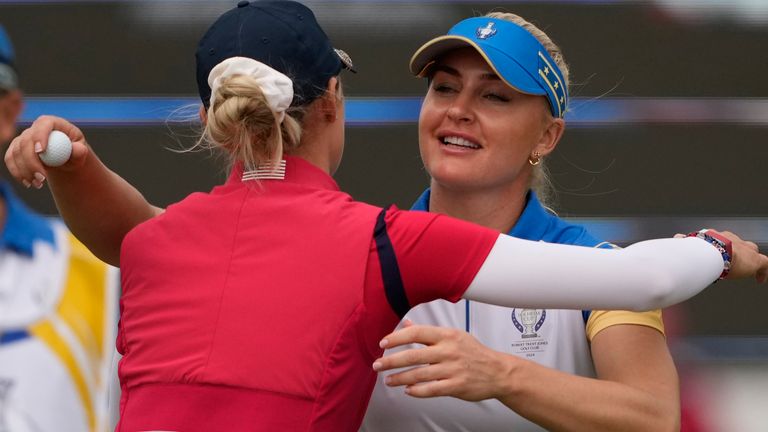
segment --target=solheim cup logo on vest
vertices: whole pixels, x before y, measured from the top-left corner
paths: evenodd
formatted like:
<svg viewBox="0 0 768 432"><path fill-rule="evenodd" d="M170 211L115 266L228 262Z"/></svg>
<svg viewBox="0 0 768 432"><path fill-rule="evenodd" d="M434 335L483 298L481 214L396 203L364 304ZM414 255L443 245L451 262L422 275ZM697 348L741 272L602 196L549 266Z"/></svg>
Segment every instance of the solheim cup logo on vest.
<svg viewBox="0 0 768 432"><path fill-rule="evenodd" d="M512 323L519 332L522 340L513 342L511 347L514 353L528 357L535 357L537 352L543 352L549 341L544 340L538 333L546 321L547 315L547 311L543 309L513 309L511 316Z"/></svg>
<svg viewBox="0 0 768 432"><path fill-rule="evenodd" d="M479 39L487 39L493 36L497 33L497 29L494 29L496 23L490 22L484 27L480 27L476 30L476 34Z"/></svg>
<svg viewBox="0 0 768 432"><path fill-rule="evenodd" d="M513 309L511 316L515 327L521 332L524 339L538 337L537 331L541 328L546 318L546 310L532 309Z"/></svg>

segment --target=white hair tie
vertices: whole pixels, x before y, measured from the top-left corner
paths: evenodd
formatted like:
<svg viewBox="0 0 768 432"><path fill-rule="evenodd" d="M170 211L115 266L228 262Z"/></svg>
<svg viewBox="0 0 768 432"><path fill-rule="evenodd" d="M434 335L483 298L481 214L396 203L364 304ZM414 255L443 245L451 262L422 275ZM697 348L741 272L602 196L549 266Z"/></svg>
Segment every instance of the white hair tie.
<svg viewBox="0 0 768 432"><path fill-rule="evenodd" d="M284 120L286 110L290 105L293 98L293 81L285 75L265 64L250 58L240 57L232 57L221 62L212 69L208 78L208 83L211 89L211 98L210 103L212 107L216 93L223 79L235 75L242 75L254 78L259 85L271 110L277 115L280 123Z"/></svg>

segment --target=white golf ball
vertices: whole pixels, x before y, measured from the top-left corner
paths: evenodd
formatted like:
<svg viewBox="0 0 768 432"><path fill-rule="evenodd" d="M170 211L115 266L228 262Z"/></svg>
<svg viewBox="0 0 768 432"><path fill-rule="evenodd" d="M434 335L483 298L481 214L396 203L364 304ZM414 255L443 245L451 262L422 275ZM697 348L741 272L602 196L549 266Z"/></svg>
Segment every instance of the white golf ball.
<svg viewBox="0 0 768 432"><path fill-rule="evenodd" d="M62 132L54 130L49 136L48 142L46 150L40 153L39 156L41 160L46 166L53 167L57 167L66 163L70 158L72 151L72 143L68 136Z"/></svg>

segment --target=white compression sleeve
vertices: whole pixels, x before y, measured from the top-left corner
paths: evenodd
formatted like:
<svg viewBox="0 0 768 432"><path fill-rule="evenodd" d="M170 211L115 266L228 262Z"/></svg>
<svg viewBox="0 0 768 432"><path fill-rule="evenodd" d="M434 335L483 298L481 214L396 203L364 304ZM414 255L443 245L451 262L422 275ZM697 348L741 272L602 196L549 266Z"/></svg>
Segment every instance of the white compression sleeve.
<svg viewBox="0 0 768 432"><path fill-rule="evenodd" d="M723 257L712 245L699 238L662 239L640 242L623 249L610 250L527 241L501 234L497 240L489 255L463 296L467 299L511 307L575 309L609 309L648 310L666 307L694 296L715 281L723 270Z"/></svg>

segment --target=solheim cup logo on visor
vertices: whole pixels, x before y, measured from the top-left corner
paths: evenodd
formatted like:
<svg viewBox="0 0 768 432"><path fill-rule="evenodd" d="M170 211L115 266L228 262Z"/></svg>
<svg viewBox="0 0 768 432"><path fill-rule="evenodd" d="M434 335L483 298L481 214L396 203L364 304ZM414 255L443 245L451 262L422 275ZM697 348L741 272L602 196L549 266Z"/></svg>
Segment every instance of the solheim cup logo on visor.
<svg viewBox="0 0 768 432"><path fill-rule="evenodd" d="M494 22L490 22L484 27L480 27L476 30L476 34L479 39L487 39L494 36L497 32Z"/></svg>

